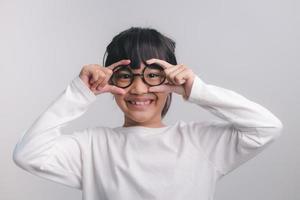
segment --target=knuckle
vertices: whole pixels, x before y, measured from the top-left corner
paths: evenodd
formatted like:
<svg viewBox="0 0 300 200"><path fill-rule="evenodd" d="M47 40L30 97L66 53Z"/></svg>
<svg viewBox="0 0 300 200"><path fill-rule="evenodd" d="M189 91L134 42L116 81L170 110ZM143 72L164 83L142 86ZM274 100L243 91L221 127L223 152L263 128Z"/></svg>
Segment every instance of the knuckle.
<svg viewBox="0 0 300 200"><path fill-rule="evenodd" d="M101 76L99 76L97 82L98 84L102 82L104 78Z"/></svg>
<svg viewBox="0 0 300 200"><path fill-rule="evenodd" d="M99 67L99 65L95 64L89 64L88 67L94 69L98 69Z"/></svg>
<svg viewBox="0 0 300 200"><path fill-rule="evenodd" d="M112 75L112 73L113 73L111 69L106 68L105 70L107 74Z"/></svg>
<svg viewBox="0 0 300 200"><path fill-rule="evenodd" d="M99 70L99 75L101 76L105 76L105 72L101 70Z"/></svg>
<svg viewBox="0 0 300 200"><path fill-rule="evenodd" d="M175 76L175 78L173 78L177 81L180 81L181 78L179 76Z"/></svg>
<svg viewBox="0 0 300 200"><path fill-rule="evenodd" d="M102 69L97 68L93 69L94 72L98 74L102 73L101 72L101 70Z"/></svg>

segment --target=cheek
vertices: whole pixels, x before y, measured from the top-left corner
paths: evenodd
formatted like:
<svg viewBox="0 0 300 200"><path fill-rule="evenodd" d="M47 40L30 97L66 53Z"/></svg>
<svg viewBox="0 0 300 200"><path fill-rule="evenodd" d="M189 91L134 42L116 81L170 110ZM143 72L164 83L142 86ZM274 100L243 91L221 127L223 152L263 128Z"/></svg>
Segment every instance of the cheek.
<svg viewBox="0 0 300 200"><path fill-rule="evenodd" d="M168 96L169 95L161 94L157 94L158 98L157 105L158 103L158 105L161 109L162 110L166 102L166 100Z"/></svg>
<svg viewBox="0 0 300 200"><path fill-rule="evenodd" d="M114 95L115 100L118 106L123 110L127 109L126 108L126 102L125 102L123 97L121 96Z"/></svg>

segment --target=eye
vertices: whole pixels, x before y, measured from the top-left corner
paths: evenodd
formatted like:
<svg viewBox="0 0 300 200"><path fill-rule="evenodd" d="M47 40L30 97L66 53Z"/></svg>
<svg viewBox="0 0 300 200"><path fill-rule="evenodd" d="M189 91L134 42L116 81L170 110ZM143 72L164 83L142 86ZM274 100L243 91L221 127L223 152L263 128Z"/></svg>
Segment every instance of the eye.
<svg viewBox="0 0 300 200"><path fill-rule="evenodd" d="M152 78L159 77L161 75L159 74L151 73L147 75L148 77Z"/></svg>
<svg viewBox="0 0 300 200"><path fill-rule="evenodd" d="M116 78L121 79L129 79L130 78L130 74L118 74L117 73Z"/></svg>

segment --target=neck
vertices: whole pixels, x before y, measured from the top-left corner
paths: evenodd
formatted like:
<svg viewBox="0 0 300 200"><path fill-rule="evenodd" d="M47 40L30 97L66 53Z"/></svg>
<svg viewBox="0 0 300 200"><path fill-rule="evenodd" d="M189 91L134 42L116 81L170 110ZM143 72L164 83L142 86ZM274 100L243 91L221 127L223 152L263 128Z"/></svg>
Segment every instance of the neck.
<svg viewBox="0 0 300 200"><path fill-rule="evenodd" d="M131 119L125 116L124 118L125 118L124 122L123 127L138 126L143 126L153 128L157 128L166 126L167 125L163 124L162 119L160 118L156 120L151 120L143 122L138 122Z"/></svg>

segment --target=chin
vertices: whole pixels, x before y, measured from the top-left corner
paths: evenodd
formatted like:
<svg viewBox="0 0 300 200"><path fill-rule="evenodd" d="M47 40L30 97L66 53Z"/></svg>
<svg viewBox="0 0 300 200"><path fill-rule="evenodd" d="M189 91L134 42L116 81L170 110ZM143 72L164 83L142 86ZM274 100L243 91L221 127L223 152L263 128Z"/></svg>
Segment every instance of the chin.
<svg viewBox="0 0 300 200"><path fill-rule="evenodd" d="M152 116L149 116L149 113L138 112L134 112L134 113L127 114L127 118L128 118L133 121L140 123L143 123L151 120L152 118Z"/></svg>

